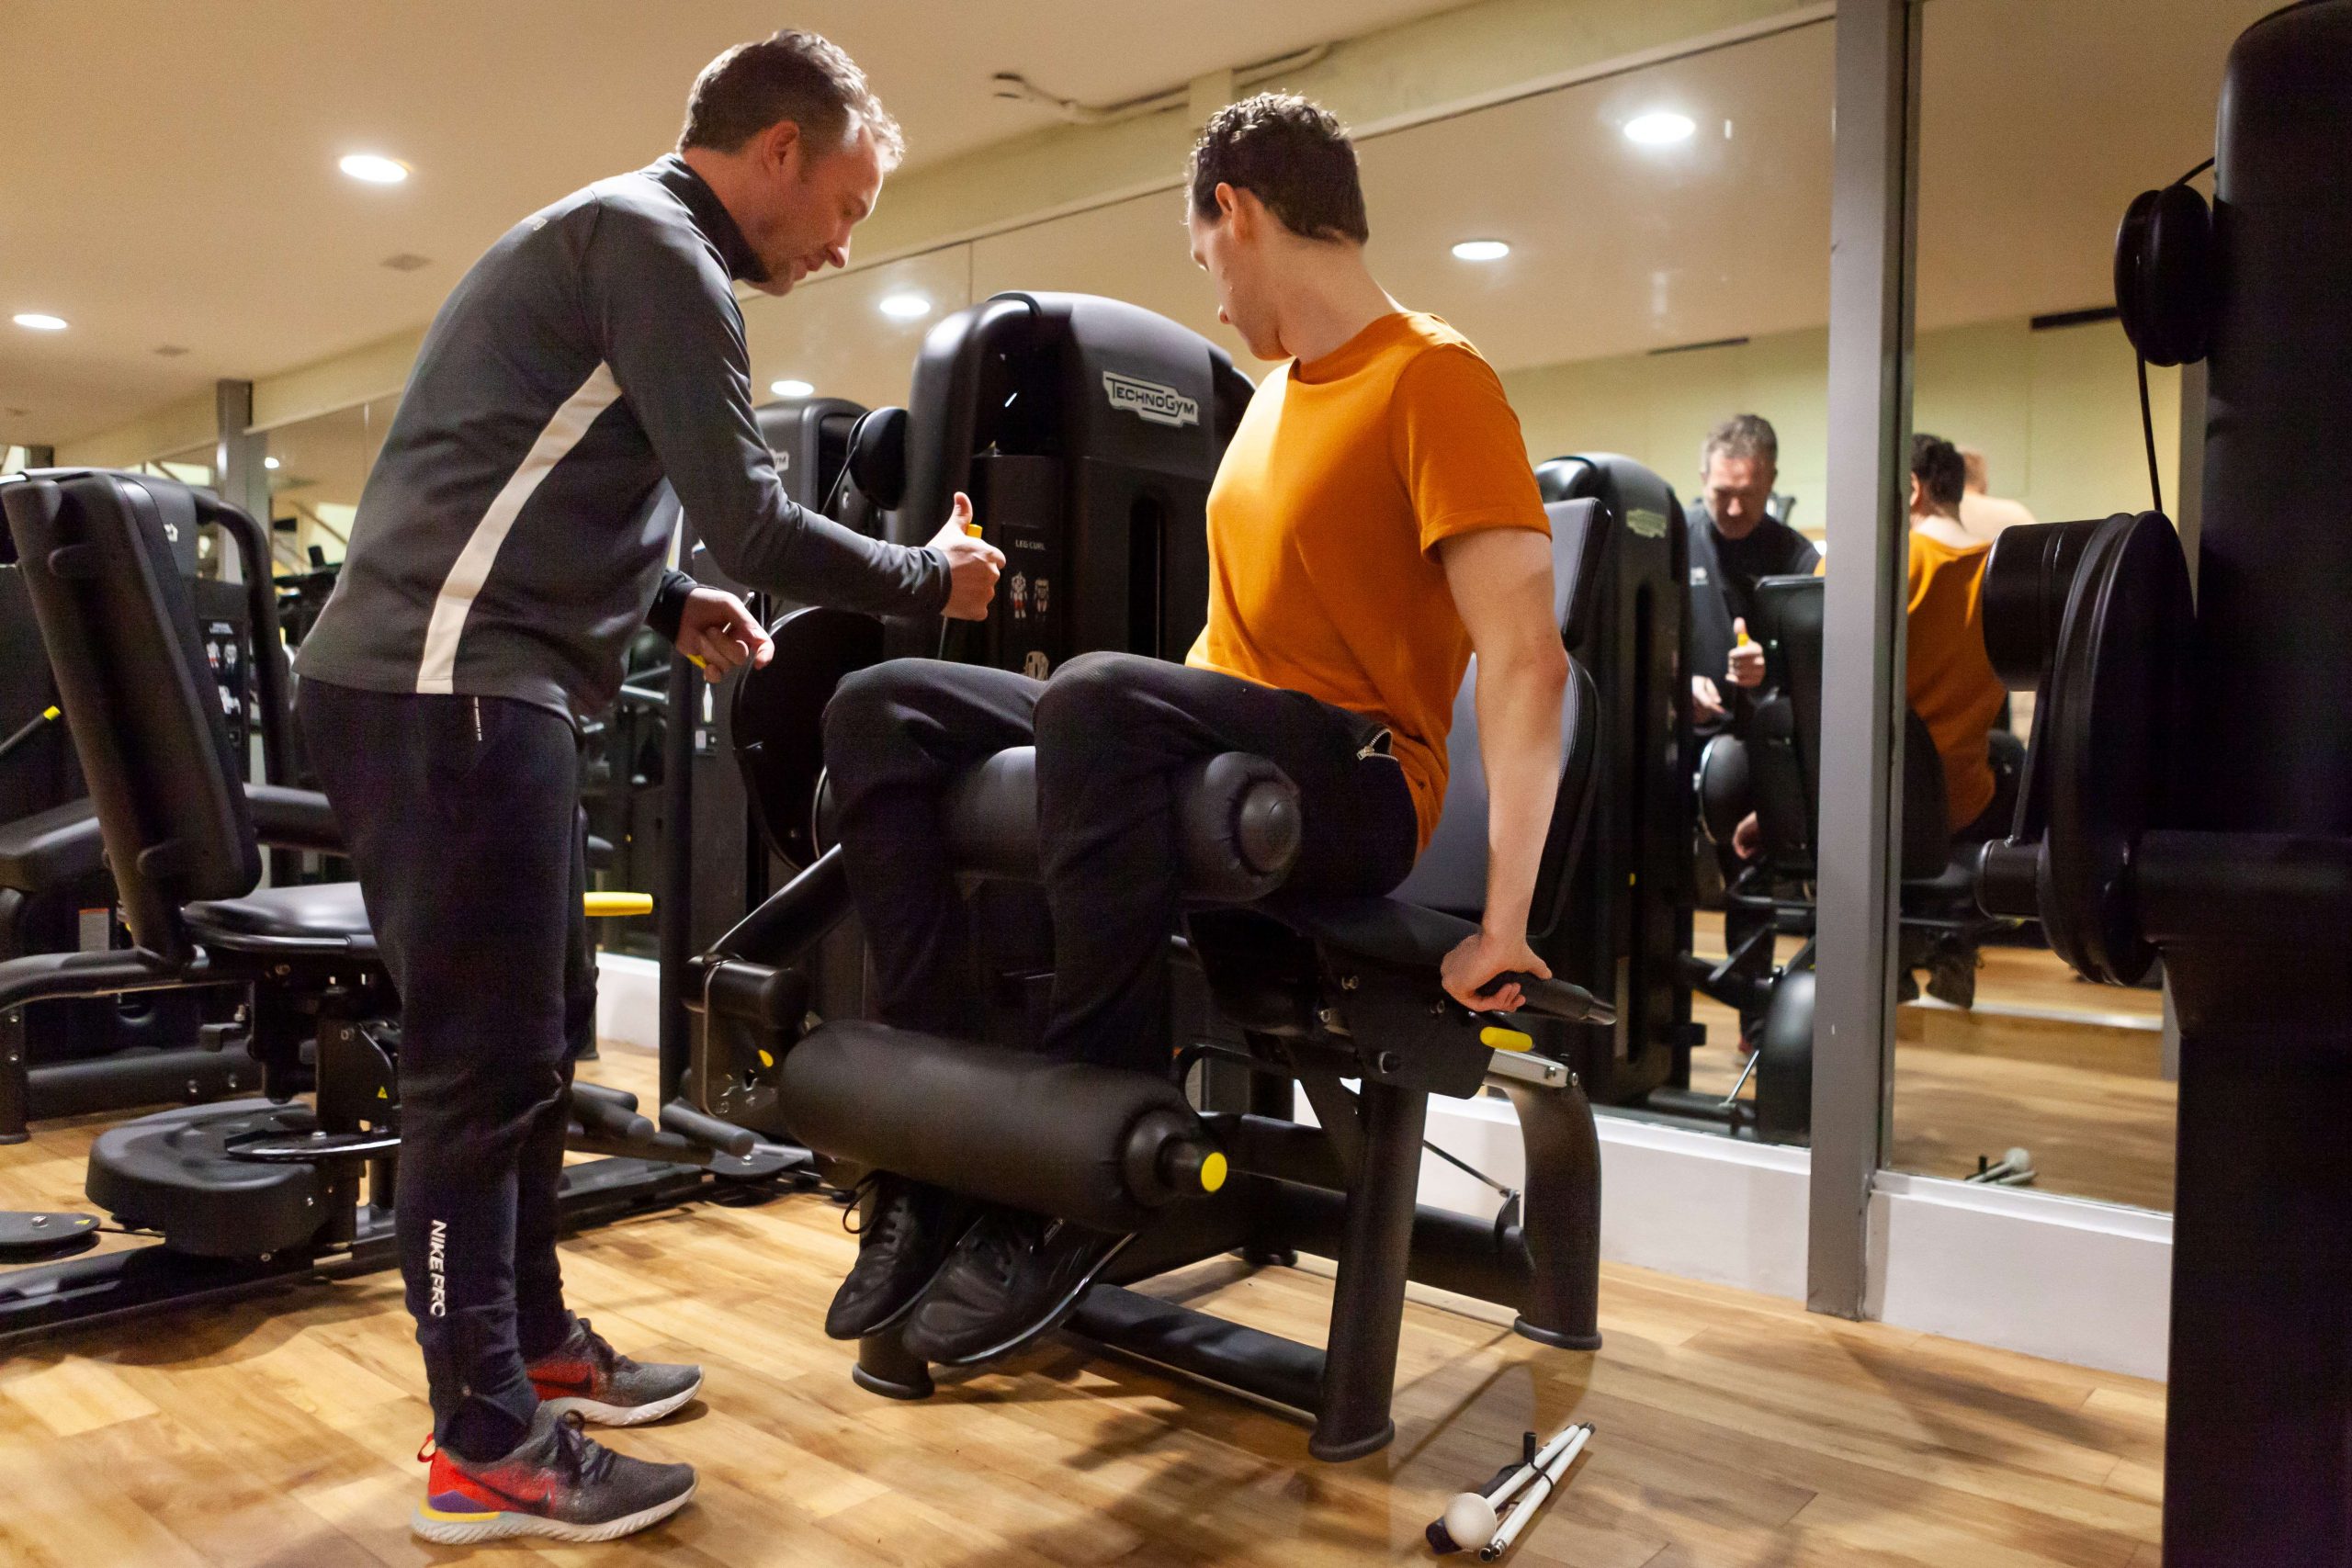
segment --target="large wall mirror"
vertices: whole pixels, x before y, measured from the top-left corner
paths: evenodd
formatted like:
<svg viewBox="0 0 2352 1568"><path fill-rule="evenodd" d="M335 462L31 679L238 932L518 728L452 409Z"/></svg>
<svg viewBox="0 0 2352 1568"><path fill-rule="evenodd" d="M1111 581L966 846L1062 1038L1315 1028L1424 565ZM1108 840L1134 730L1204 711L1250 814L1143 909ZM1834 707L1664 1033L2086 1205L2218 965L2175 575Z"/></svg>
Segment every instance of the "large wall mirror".
<svg viewBox="0 0 2352 1568"><path fill-rule="evenodd" d="M1471 338L1502 374L1534 464L1578 454L1621 454L1689 503L1702 496L1702 448L1711 428L1735 414L1759 414L1778 431L1777 468L1758 468L1758 503L1810 553L1821 537L1825 460L1832 29L1819 22L1360 140L1375 272L1401 302L1444 317ZM1676 761L1655 769L1656 808L1621 801L1598 831L1630 840L1644 818L1674 820L1671 853L1648 855L1637 873L1645 903L1621 893L1566 918L1611 931L1623 971L1600 980L1654 993L1636 1021L1585 1042L1588 1080L1610 1111L1751 1138L1759 1136L1755 1041L1781 972L1810 967L1810 886L1796 870L1750 877L1727 943L1724 889L1750 867L1731 848L1738 814L1722 822L1719 847L1700 831L1691 784L1700 740L1674 738L1667 696L1690 675L1670 638L1643 665L1597 648L1579 650L1614 701L1646 705ZM1189 259L1181 193L1170 188L818 282L784 299L746 301L755 380L764 395L840 395L865 404L902 401L922 333L945 311L1004 289L1072 290L1118 297L1157 310L1216 340L1254 378L1267 371L1216 318L1214 291ZM1781 1100L1804 1104L1801 1050L1778 1061ZM1643 592L1664 599L1680 594L1659 544ZM1621 884L1637 874L1625 850L1592 847ZM1770 1136L1800 1143L1806 1132L1802 1108L1781 1115ZM1741 974L1694 986L1722 969L1736 944Z"/></svg>
<svg viewBox="0 0 2352 1568"><path fill-rule="evenodd" d="M1990 544L2009 525L2099 517L2152 504L2134 355L2113 313L2112 248L2117 222L2134 193L2178 176L2212 152L2218 61L2268 0L1933 0L1924 10L1913 427L1959 450L1965 476L1955 504L1925 495L1915 507L1909 618L1910 706L1938 717L1937 759L1955 792L1989 766L2004 789L2031 728L2030 694L1983 698L1993 728L1979 767L1968 674L1955 675L1933 605L1945 572L1972 570L1961 546ZM2136 990L2093 986L2075 977L2030 923L1994 923L1916 880L1904 890L1905 967L1897 1015L1890 1155L1896 1168L1942 1177L2007 1179L2045 1190L2161 1210L2171 1207L2176 1084L2165 1054L2159 976ZM2179 517L2180 373L2151 369L2149 414L2167 509Z"/></svg>

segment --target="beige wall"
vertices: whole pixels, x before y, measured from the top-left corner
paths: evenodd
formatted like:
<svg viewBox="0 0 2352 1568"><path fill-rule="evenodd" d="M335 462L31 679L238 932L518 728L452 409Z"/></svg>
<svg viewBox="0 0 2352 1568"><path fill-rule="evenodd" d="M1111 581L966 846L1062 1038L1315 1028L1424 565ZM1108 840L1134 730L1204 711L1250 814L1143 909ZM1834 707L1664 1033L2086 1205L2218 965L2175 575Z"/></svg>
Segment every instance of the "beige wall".
<svg viewBox="0 0 2352 1568"><path fill-rule="evenodd" d="M2091 517L2147 505L2147 486L2131 350L2113 321L2034 333L2023 319L1923 333L1916 348L1914 425L1985 452L1995 493L2018 499L2046 522ZM1762 337L1736 346L1556 365L1506 374L1504 379L1535 460L1575 452L1616 451L1654 468L1687 497L1696 487L1699 448L1711 423L1733 412L1756 412L1773 421L1781 443L1780 489L1797 497L1797 525L1818 537L1825 523L1826 331L1815 329ZM2176 487L2179 380L2176 371L2154 370L2150 381L2161 468L2169 501Z"/></svg>

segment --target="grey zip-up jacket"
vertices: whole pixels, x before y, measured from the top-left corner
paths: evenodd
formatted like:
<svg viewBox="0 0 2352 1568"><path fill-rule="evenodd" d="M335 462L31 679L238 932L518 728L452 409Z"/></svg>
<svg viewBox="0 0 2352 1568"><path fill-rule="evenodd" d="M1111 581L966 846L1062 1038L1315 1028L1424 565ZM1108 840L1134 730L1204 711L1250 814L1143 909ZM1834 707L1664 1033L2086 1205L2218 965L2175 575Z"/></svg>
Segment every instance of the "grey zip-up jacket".
<svg viewBox="0 0 2352 1568"><path fill-rule="evenodd" d="M659 490L666 477L696 535L734 579L805 602L894 614L933 614L946 603L950 576L943 553L869 540L788 500L753 419L748 347L730 281L765 274L715 192L674 154L643 170L598 182L528 218L492 246L458 284L433 322L363 494L336 589L298 653L301 676L367 690L514 697L579 716L600 710L617 694L626 643L648 620L673 637L691 579L662 570L671 541Z"/></svg>

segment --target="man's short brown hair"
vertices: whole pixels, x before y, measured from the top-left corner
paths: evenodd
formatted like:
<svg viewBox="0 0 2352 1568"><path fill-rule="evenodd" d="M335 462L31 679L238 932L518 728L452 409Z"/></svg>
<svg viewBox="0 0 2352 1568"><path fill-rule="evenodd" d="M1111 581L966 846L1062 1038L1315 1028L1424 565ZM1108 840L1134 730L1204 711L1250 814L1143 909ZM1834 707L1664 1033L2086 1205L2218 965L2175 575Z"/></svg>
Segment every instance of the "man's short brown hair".
<svg viewBox="0 0 2352 1568"><path fill-rule="evenodd" d="M1962 503L1965 489L1966 468L1961 453L1951 443L1928 433L1915 433L1911 447L1911 471L1930 503L1945 512L1956 512Z"/></svg>
<svg viewBox="0 0 2352 1568"><path fill-rule="evenodd" d="M816 33L786 29L765 39L740 44L721 53L698 74L690 92L679 151L698 147L730 152L779 121L792 120L816 146L828 150L846 145L853 132L852 119L872 134L886 168L895 166L904 153L903 133L871 89L863 72L841 48Z"/></svg>
<svg viewBox="0 0 2352 1568"><path fill-rule="evenodd" d="M1226 107L1212 114L1190 156L1190 198L1193 211L1207 221L1219 214L1215 191L1220 183L1252 193L1289 231L1305 238L1367 242L1369 230L1353 142L1335 117L1311 101L1295 95L1264 93Z"/></svg>

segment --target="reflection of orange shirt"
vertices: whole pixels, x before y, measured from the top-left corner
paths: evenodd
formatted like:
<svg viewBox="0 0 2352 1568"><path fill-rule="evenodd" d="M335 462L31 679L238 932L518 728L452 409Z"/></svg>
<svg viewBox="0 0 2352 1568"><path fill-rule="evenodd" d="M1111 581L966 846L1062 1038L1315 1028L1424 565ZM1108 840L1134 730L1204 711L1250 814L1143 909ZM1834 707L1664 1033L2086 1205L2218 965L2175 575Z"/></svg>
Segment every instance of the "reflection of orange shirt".
<svg viewBox="0 0 2352 1568"><path fill-rule="evenodd" d="M1990 552L1988 544L1958 548L1914 529L1908 540L1907 698L1930 730L1945 773L1949 820L1955 830L1975 820L1991 804L1996 787L1988 759L1988 735L2007 694L1984 650L1981 599L1983 571Z"/></svg>
<svg viewBox="0 0 2352 1568"><path fill-rule="evenodd" d="M1494 526L1549 531L1520 429L1496 374L1462 336L1435 316L1403 311L1379 319L1324 358L1270 374L1257 389L1215 479L1207 504L1210 585L1207 622L1186 663L1294 691L1385 722L1415 802L1423 847L1436 826L1445 792L1450 716L1472 649L1435 552L1441 540Z"/></svg>

